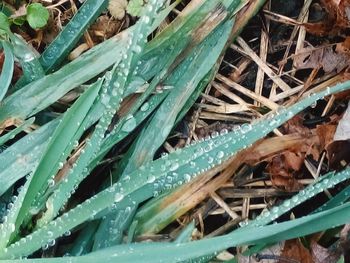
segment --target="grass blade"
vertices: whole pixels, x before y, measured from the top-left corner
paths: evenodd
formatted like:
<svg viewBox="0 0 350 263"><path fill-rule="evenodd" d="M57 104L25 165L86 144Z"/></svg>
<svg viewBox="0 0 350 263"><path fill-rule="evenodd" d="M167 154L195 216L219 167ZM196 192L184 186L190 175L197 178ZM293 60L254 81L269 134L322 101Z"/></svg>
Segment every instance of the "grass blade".
<svg viewBox="0 0 350 263"><path fill-rule="evenodd" d="M214 254L227 248L245 245L277 242L281 240L290 239L311 234L347 223L349 219L350 209L350 205L348 203L335 208L286 222L262 227L258 231L254 228L245 228L240 231L234 231L231 233L223 236L191 242L181 243L152 243L150 244L144 243L125 246L117 246L95 252L82 257L53 258L51 259L35 259L1 260L0 263L19 263L26 262L30 263L43 262L57 263L62 262L95 262L101 260L104 262L144 262L144 263L179 262L201 257L205 258L209 254ZM142 260L140 261L140 255L142 255ZM162 252L167 250L167 254Z"/></svg>
<svg viewBox="0 0 350 263"><path fill-rule="evenodd" d="M0 195L4 194L16 181L25 176L34 170L38 163L48 143L49 137L51 136L58 124L59 120L54 120L43 126L31 133L21 139L9 147L3 152L0 155Z"/></svg>
<svg viewBox="0 0 350 263"><path fill-rule="evenodd" d="M23 73L23 83L20 85L24 85L33 81L37 80L41 78L45 75L42 67L38 59L38 56L36 52L33 48L29 46L26 42L21 36L10 33L9 34L13 47L14 53L18 60L21 66Z"/></svg>
<svg viewBox="0 0 350 263"><path fill-rule="evenodd" d="M5 95L11 83L12 78L14 70L14 58L13 53L9 44L5 41L1 41L4 50L5 58L3 66L0 77L0 84L1 82L0 91L0 102L1 102Z"/></svg>
<svg viewBox="0 0 350 263"><path fill-rule="evenodd" d="M174 152L165 157L147 164L131 174L127 180L117 183L82 203L82 204L71 210L47 225L22 239L0 252L0 258L7 258L11 255L16 257L29 255L51 240L63 235L66 231L71 229L86 221L97 213L113 205L119 203L127 196L148 184L157 191L158 183L162 183L160 179L164 179L168 176L175 176L175 174L182 166L181 173L176 174L177 178L182 177L184 182L221 163L234 155L241 149L250 145L254 142L270 132L292 117L297 113L304 109L319 99L334 93L343 91L350 88L350 82L344 82L333 87L307 97L293 105L287 108L280 109L277 113L271 114L264 118L249 126L244 126L239 130L224 134ZM349 176L350 170L346 170L342 176ZM246 228L246 232L252 229L256 232L255 228ZM21 242L27 243L27 246L20 246ZM195 160L197 165L191 165Z"/></svg>
<svg viewBox="0 0 350 263"><path fill-rule="evenodd" d="M55 182L53 178L57 171L61 168L62 164L67 156L61 154L68 147L74 148L71 140L79 128L82 121L91 107L97 95L101 85L94 85L81 96L65 114L61 122L55 131L41 160L33 175L32 179L29 186L29 190L26 194L22 203L21 208L16 219L13 223L18 230L24 219L28 215L30 210L33 209L32 204L38 194L43 194L42 189L46 189L53 186Z"/></svg>
<svg viewBox="0 0 350 263"><path fill-rule="evenodd" d="M86 0L74 16L59 34L55 39L45 50L42 54L39 60L45 71L49 72L57 68L58 65L64 61L69 53L74 47L90 24L96 20L96 19L108 5L108 0L102 0L98 1L94 0Z"/></svg>
<svg viewBox="0 0 350 263"><path fill-rule="evenodd" d="M52 218L56 216L59 210L64 205L80 183L87 175L86 170L90 162L96 155L105 137L109 135L106 133L114 115L119 108L124 94L127 88L127 81L137 70L136 62L140 55L146 42L147 36L141 32L149 32L150 28L158 10L162 5L162 1L153 0L149 2L143 15L135 26L133 33L127 36L128 48L122 55L124 59L123 62L114 66L111 72L108 72L102 88L101 101L105 106L106 110L100 120L86 146L83 154L81 154L75 166L62 183L62 187L53 193L47 203L48 210L43 218L44 222L49 222Z"/></svg>

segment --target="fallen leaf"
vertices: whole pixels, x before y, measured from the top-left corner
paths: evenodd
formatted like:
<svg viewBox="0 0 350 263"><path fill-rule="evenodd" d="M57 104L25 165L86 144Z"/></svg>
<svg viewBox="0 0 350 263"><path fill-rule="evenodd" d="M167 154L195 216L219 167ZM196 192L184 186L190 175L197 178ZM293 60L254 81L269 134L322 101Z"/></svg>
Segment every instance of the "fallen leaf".
<svg viewBox="0 0 350 263"><path fill-rule="evenodd" d="M318 125L316 128L316 133L319 139L319 143L318 147L319 147L318 151L321 152L325 149L326 149L328 145L332 143L334 140L334 135L337 126L332 124L326 124L322 125Z"/></svg>
<svg viewBox="0 0 350 263"><path fill-rule="evenodd" d="M350 27L350 0L322 0L321 3L324 8L326 12L326 15L322 21L317 23L305 23L304 25L308 32L313 34L322 36L329 35L336 35L341 34L342 30L346 29Z"/></svg>
<svg viewBox="0 0 350 263"><path fill-rule="evenodd" d="M315 49L311 48L307 48L301 49L300 53L296 54L294 58L296 69L304 69L313 68L311 69L322 68L327 74L334 71L338 73L348 67L350 63L350 57L349 53L344 53L340 51L343 46L340 46L338 51L333 51L332 47L327 46L327 47Z"/></svg>
<svg viewBox="0 0 350 263"><path fill-rule="evenodd" d="M284 189L286 191L296 191L301 189L303 187L298 182L297 178L302 167L306 156L310 154L318 160L320 153L319 147L314 147L319 145L319 139L315 131L316 130L311 130L303 125L303 118L299 115L297 115L284 124L281 129L284 134L297 134L304 138L304 142L298 146L278 154L274 156L270 159L266 169L270 176L272 182L275 187Z"/></svg>
<svg viewBox="0 0 350 263"><path fill-rule="evenodd" d="M272 158L270 162L267 167L267 170L270 175L271 180L272 184L276 187L281 188L289 192L293 192L301 189L303 185L300 185L296 179L297 171L299 170L294 170L289 165L294 162L298 165L298 164L303 163L304 157L299 156L289 151L280 154ZM287 156L293 156L293 160L291 162L287 162Z"/></svg>
<svg viewBox="0 0 350 263"><path fill-rule="evenodd" d="M348 140L346 141L335 141L330 144L326 147L328 163L329 165L329 169L335 170L339 170L343 169L346 165L350 163L350 141Z"/></svg>
<svg viewBox="0 0 350 263"><path fill-rule="evenodd" d="M311 255L310 251L303 246L299 239L294 239L292 240L287 240L282 251L281 257L284 259L287 259L302 263L313 263L312 255ZM285 260L280 260L279 263L285 262Z"/></svg>
<svg viewBox="0 0 350 263"><path fill-rule="evenodd" d="M310 129L304 126L303 123L304 119L300 116L302 115L297 115L295 116L284 124L282 128L285 134L286 133L290 134L293 133L297 133L301 135L305 135L306 136L311 134L311 133Z"/></svg>
<svg viewBox="0 0 350 263"><path fill-rule="evenodd" d="M102 15L97 19L95 23L91 25L89 31L93 39L93 41L98 43L105 40L110 38L118 33L121 28L122 24L122 21L115 19L111 18L107 15Z"/></svg>
<svg viewBox="0 0 350 263"><path fill-rule="evenodd" d="M312 240L311 243L310 248L312 256L312 262L317 263L326 263L324 262L331 263L336 263L340 257L341 255L341 251L339 250L337 250L325 248L320 245L316 242Z"/></svg>

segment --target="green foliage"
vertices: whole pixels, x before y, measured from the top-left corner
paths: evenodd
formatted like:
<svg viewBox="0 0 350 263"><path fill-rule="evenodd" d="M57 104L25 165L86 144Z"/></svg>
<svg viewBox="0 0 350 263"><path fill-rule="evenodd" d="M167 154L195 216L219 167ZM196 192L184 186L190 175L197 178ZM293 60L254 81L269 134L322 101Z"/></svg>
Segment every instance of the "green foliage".
<svg viewBox="0 0 350 263"><path fill-rule="evenodd" d="M49 17L49 13L47 9L39 3L34 3L27 6L27 13L26 18L30 26L34 29L40 28L45 26L47 22Z"/></svg>
<svg viewBox="0 0 350 263"><path fill-rule="evenodd" d="M49 18L49 13L48 11L42 4L38 3L31 3L33 4L29 4L26 8L26 13L25 15L13 18L9 18L11 17L2 12L0 12L0 30L7 32L11 31L10 30L10 26L12 23L16 25L22 26L25 21L27 21L30 26L34 29L42 28L46 25Z"/></svg>
<svg viewBox="0 0 350 263"><path fill-rule="evenodd" d="M2 12L0 12L0 30L5 31L5 32L2 32L0 31L1 34L3 34L7 31L11 30L10 29L10 23L7 16Z"/></svg>
<svg viewBox="0 0 350 263"><path fill-rule="evenodd" d="M133 16L140 16L144 5L144 1L142 0L130 0L127 6L127 9L126 9L129 14Z"/></svg>
<svg viewBox="0 0 350 263"><path fill-rule="evenodd" d="M4 49L5 58L4 62L0 76L0 84L1 82L0 91L0 102L4 97L11 83L12 75L13 77L14 65L14 58L12 50L10 45L5 41L1 41L0 43L1 43Z"/></svg>
<svg viewBox="0 0 350 263"><path fill-rule="evenodd" d="M87 28L101 13L106 7L108 3L108 0L101 0L97 1L93 0L86 0L74 16L59 34L52 43L48 46L40 57L40 61L43 67L46 72L50 72L55 69L65 60L69 53L74 47L77 43Z"/></svg>
<svg viewBox="0 0 350 263"><path fill-rule="evenodd" d="M22 125L0 137L0 145L5 144L34 122L33 116L48 115L53 111L49 108L68 92L85 83L77 100L60 115L15 142L0 154L0 195L14 190L15 194L11 199L7 213L0 225L0 262L139 262L142 254L142 262L205 262L218 252L233 246L250 245L262 245L325 230L349 222L348 188L313 213L305 217L277 224L269 223L319 193L350 178L350 169L326 175L282 204L262 213L257 219L247 222L240 228L220 237L191 241L194 223L189 224L177 237L175 242L132 243L137 235L148 230L160 231L174 220L174 210L161 208L161 196L167 196L173 190L214 169L271 132L298 113L324 97L350 88L349 81L305 97L293 105L282 107L253 122L230 132L226 130L207 139L185 147L155 160L155 154L179 121L192 106L198 96L213 78L226 48L234 37L232 29L237 11L245 1L235 0L217 0L200 2L188 12L181 15L150 41L150 36L175 5L167 5L168 1L155 0L130 2L132 15L141 16L135 25L46 76L43 73L58 68L78 39L62 43L69 35L69 29L75 28L79 36L105 7L106 2L87 0L77 14L39 60L25 42L9 32L9 24L0 29L8 32L2 43L7 61L0 77L6 85L0 91L4 99L0 105L0 125L11 118L24 119ZM34 72L35 78L26 78L26 85L6 97L14 57L25 63L29 56L31 64L21 65L28 72ZM61 253L69 253L66 258L20 259L32 255L35 251L57 245ZM77 233L66 242L73 240L73 244L61 246L61 237L69 235L72 231ZM85 180L96 182L100 185L90 184L87 192L83 187ZM20 178L24 182L19 189L13 187ZM123 100L131 104L126 109L122 107ZM84 196L76 195L78 189L84 192ZM106 168L112 168L111 161L116 169L108 172ZM44 11L39 9L33 11L33 15ZM44 21L33 21L36 26Z"/></svg>

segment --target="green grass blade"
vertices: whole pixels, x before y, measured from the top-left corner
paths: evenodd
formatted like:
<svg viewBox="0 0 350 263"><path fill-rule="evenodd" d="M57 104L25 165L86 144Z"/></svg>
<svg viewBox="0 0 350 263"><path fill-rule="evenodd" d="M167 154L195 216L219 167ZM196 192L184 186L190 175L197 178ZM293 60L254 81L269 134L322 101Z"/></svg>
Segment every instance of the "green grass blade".
<svg viewBox="0 0 350 263"><path fill-rule="evenodd" d="M15 222L13 222L17 230L18 230L24 219L28 215L30 210L33 209L32 205L38 193L42 194L42 189L46 189L53 186L55 182L54 177L57 171L61 168L63 163L67 156L61 154L68 147L74 148L73 144L71 140L79 128L83 119L84 119L96 98L101 85L93 85L81 96L65 114L61 122L55 131L40 162L33 175L33 178L30 183L28 192L27 192Z"/></svg>
<svg viewBox="0 0 350 263"><path fill-rule="evenodd" d="M161 1L153 0L148 3L143 15L135 26L133 33L123 36L127 39L128 45L128 49L122 54L123 58L123 62L115 65L111 71L106 74L106 78L103 85L101 97L101 102L105 105L106 110L98 123L94 132L86 147L76 163L76 167L74 167L63 182L61 187L51 196L47 203L47 211L44 217L44 222L49 222L52 218L56 216L59 210L67 201L76 188L87 174L84 170L86 170L90 161L95 157L106 135L106 133L114 115L119 108L124 94L127 88L127 80L137 73L137 69L136 62L146 43L147 37L143 32L149 32L158 9L162 6Z"/></svg>
<svg viewBox="0 0 350 263"><path fill-rule="evenodd" d="M323 205L314 211L317 212L318 212L330 209L340 205L343 204L349 200L350 192L350 185L343 189L343 190L333 197Z"/></svg>
<svg viewBox="0 0 350 263"><path fill-rule="evenodd" d="M0 196L7 191L16 181L25 176L34 170L38 163L48 143L50 137L59 123L59 120L54 120L22 138L8 148L0 154Z"/></svg>
<svg viewBox="0 0 350 263"><path fill-rule="evenodd" d="M323 176L317 181L313 184L310 185L291 198L286 200L279 206L274 207L269 211L265 211L254 220L247 222L242 224L243 227L256 227L265 225L271 222L292 209L298 205L308 200L318 194L350 178L350 174L346 171L344 172L340 172L335 175L333 171Z"/></svg>
<svg viewBox="0 0 350 263"><path fill-rule="evenodd" d="M189 55L172 73L164 82L164 84L173 87L169 94L147 125L143 130L137 140L125 156L123 161L126 165L119 165L117 172L113 178L119 177L121 172L124 176L129 174L147 162L152 160L156 151L166 139L174 126L177 116L187 101L186 99L194 93L199 83L202 79L216 62L227 40L232 27L232 21L229 21L213 33L198 46ZM117 244L114 242L122 240L122 234L129 225L125 221L131 223L132 218L125 220L121 223L119 220L124 211L117 211L115 215L109 215L101 224L98 231L98 235L95 240L96 248L111 246ZM226 12L223 10L217 9L207 17L215 17ZM130 203L127 207L128 211L130 210L135 211L137 206ZM162 133L159 133L159 126L163 126ZM110 233L109 229L115 229L115 233ZM226 16L222 16L219 20L223 20ZM127 213L132 217L135 213ZM189 71L194 68L196 71ZM116 233L120 235L118 239ZM210 21L212 25L214 21Z"/></svg>
<svg viewBox="0 0 350 263"><path fill-rule="evenodd" d="M175 241L175 243L185 243L191 241L193 230L194 232L195 227L195 223L196 222L192 221L185 227L184 228L177 237Z"/></svg>
<svg viewBox="0 0 350 263"><path fill-rule="evenodd" d="M221 28L215 32L203 42L201 46L194 50L193 52L174 73L172 76L182 76L178 79L170 79L165 81L165 85L171 85L173 89L159 108L150 122L140 135L135 146L132 149L134 153L128 156L128 163L123 173L128 174L147 162L151 161L155 153L166 139L173 128L177 117L185 104L187 98L191 96L196 89L199 83L214 65L220 55L229 35L233 23L230 21ZM159 127L162 127L162 132L159 134ZM194 71L189 69L197 69Z"/></svg>
<svg viewBox="0 0 350 263"><path fill-rule="evenodd" d="M77 59L66 65L56 72L46 76L39 80L25 86L25 88L19 90L4 100L0 108L0 124L7 119L13 117L24 119L44 109L56 101L68 92L78 86L93 78L110 67L114 64L119 63L122 59L121 55L123 50L127 45L126 38L122 36L134 33L135 27L134 25L116 36L108 40L103 42L80 56ZM163 10L155 17L148 33L160 24L163 18L170 12L173 5ZM161 69L163 64L153 60L149 70L154 68ZM167 52L160 52L157 56L163 56ZM141 64L139 67L140 70L146 68ZM150 79L153 74L148 74Z"/></svg>
<svg viewBox="0 0 350 263"><path fill-rule="evenodd" d="M15 196L15 199L11 198L14 200L11 204L11 207L6 215L4 220L2 224L0 224L0 249L5 249L11 238L11 237L18 229L15 224L17 218L22 208L22 204L27 193L33 176L31 173L28 177L27 175L27 180L25 184L20 188L18 196Z"/></svg>
<svg viewBox="0 0 350 263"><path fill-rule="evenodd" d="M69 249L68 255L75 256L80 256L89 253L93 244L93 240L96 230L98 226L98 222L96 221L92 221L87 224L81 231L80 235L78 237L74 242L74 243L73 247Z"/></svg>
<svg viewBox="0 0 350 263"><path fill-rule="evenodd" d="M147 164L131 174L127 180L117 183L82 203L82 204L71 210L42 228L20 240L1 252L0 257L7 258L11 255L16 257L28 255L47 243L47 242L60 236L65 232L88 220L94 215L115 204L116 207L127 196L148 184L157 191L159 184L165 184L159 179L166 179L167 177L177 177L177 182L181 176L185 182L205 171L225 161L234 155L238 151L250 145L254 142L275 129L299 112L307 107L319 99L334 93L343 91L350 88L350 82L348 81L327 89L316 94L312 94L288 108L282 108L278 112L271 114L251 125L241 127L241 129L221 135L174 152L165 157ZM246 227L246 231L250 231L254 228ZM27 246L20 246L21 242L25 242ZM346 170L346 177L350 172L350 170ZM196 162L196 166L191 164ZM32 242L27 242L30 238Z"/></svg>
<svg viewBox="0 0 350 263"><path fill-rule="evenodd" d="M2 46L4 50L5 58L2 70L0 76L0 84L1 82L0 91L0 102L1 102L5 95L11 83L12 78L14 69L14 58L13 53L9 44L5 41L1 41Z"/></svg>
<svg viewBox="0 0 350 263"><path fill-rule="evenodd" d="M39 60L45 71L49 72L57 68L58 65L64 61L69 53L74 47L90 24L96 20L96 19L108 5L108 0L86 0L74 16L59 34L55 39L45 50L42 54Z"/></svg>
<svg viewBox="0 0 350 263"><path fill-rule="evenodd" d="M41 78L45 75L42 67L38 59L38 56L32 47L30 47L22 37L18 35L9 34L13 47L14 53L20 64L22 68L24 80L22 84L30 83L31 82L37 80Z"/></svg>
<svg viewBox="0 0 350 263"><path fill-rule="evenodd" d="M269 243L304 236L321 231L347 223L350 218L350 204L344 204L344 205L328 210L286 222L262 227L259 228L258 232L256 228L245 228L240 231L233 231L232 233L222 236L198 241L174 244L174 243L148 243L113 247L89 254L83 257L74 257L46 259L4 260L0 261L2 263L22 263L26 262L30 263L41 262L95 262L103 258L103 262L145 262L143 263L179 262L195 258L204 257L209 254L214 254L227 248L245 245ZM27 244L30 241L24 240L21 242L27 246L34 246L33 242ZM7 248L12 252L16 251L16 246ZM16 253L12 255L17 257ZM21 249L17 246L17 250ZM142 259L139 258L142 254Z"/></svg>
<svg viewBox="0 0 350 263"><path fill-rule="evenodd" d="M119 36L106 41L101 45L95 47L67 65L63 67L58 71L29 84L6 98L0 108L0 123L11 117L15 117L24 119L44 109L66 94L67 92L91 79L115 63L122 59L120 51L126 45L125 38Z"/></svg>
<svg viewBox="0 0 350 263"><path fill-rule="evenodd" d="M41 127L37 130L29 134L12 145L0 154L0 180L2 183L0 186L0 196L12 185L18 180L33 171L40 159L44 150L47 146L49 138L53 133L58 124L59 118ZM103 141L100 151L91 163L88 170L92 170L112 147L126 137L130 132L121 130L117 133L113 133ZM158 106L164 98L167 92L165 92L151 97L148 101L146 101L142 111L138 111L135 115L136 127L140 125ZM102 116L103 109L103 105L99 103L100 104L94 104L94 108L87 117L90 121L87 127L89 127Z"/></svg>

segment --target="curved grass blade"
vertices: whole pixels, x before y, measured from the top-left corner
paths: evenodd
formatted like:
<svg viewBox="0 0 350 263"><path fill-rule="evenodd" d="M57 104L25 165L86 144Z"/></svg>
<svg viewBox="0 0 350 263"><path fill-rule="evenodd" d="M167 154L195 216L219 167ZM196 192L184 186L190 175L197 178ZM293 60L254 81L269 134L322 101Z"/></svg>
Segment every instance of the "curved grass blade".
<svg viewBox="0 0 350 263"><path fill-rule="evenodd" d="M127 45L125 35L132 34L136 26L133 26L114 37L99 44L77 58L77 59L66 65L56 72L46 76L39 80L29 84L23 89L19 90L4 100L0 108L0 124L11 117L15 117L24 119L37 113L55 102L69 91L91 79L110 67L114 64L119 63L122 59L122 51ZM148 34L157 27L168 14L176 3L168 7L163 10L154 18ZM160 70L164 64L153 62L150 68ZM158 56L163 56L167 52L159 52L163 47L158 47ZM142 64L138 66L140 70L145 68Z"/></svg>
<svg viewBox="0 0 350 263"><path fill-rule="evenodd" d="M43 126L19 140L4 151L0 155L0 196L7 191L16 181L25 176L34 170L38 163L47 145L49 138L52 134L57 126L60 120L55 120Z"/></svg>
<svg viewBox="0 0 350 263"><path fill-rule="evenodd" d="M29 127L31 125L34 123L35 118L30 118L13 130L7 133L7 134L0 137L0 146L7 142L7 141L12 139L18 134Z"/></svg>
<svg viewBox="0 0 350 263"><path fill-rule="evenodd" d="M90 24L95 21L97 17L101 14L103 10L107 8L108 0L86 0L74 16L59 34L55 39L45 50L42 54L39 60L42 66L47 73L57 68L66 58L69 53L74 47Z"/></svg>
<svg viewBox="0 0 350 263"><path fill-rule="evenodd" d="M77 59L82 59L81 63L76 64L70 63L75 67L68 67L61 71L57 72L56 77L52 75L45 77L46 80L39 83L27 86L26 89L34 89L29 92L21 91L17 93L17 96L13 96L13 104L9 103L0 113L4 113L2 121L13 116L25 117L41 110L63 95L77 84L76 75L86 74L79 71L82 69L90 71L89 67L94 66L92 62L97 60L95 70L91 69L91 72L96 71L98 73L112 64L104 65L105 62L111 63L115 62L114 57L120 62L120 56L115 56L115 54L120 54L120 50L123 45L119 43L124 41L119 35L101 44ZM6 185L1 185L5 190L0 189L0 193L4 192L6 189L16 181L32 171L39 160L42 150L47 143L47 139L54 129L53 125L48 129L41 127L40 132L35 132L31 135L27 135L30 140L23 139L16 143L0 155L0 174L0 179L6 177ZM100 151L95 159L95 166L98 162L97 159L103 157L112 146L127 136L130 133L119 129L117 134L115 128L105 140ZM137 113L136 122L141 123L151 113L164 98L165 92L156 96L152 97L150 101L144 104L140 114ZM175 3L161 11L155 18L152 26L150 32L154 30L178 2ZM92 123L102 115L102 110L97 110L91 114ZM47 103L49 94L53 95L50 89L52 86L55 90L56 96L51 102ZM167 66L163 63L157 63L149 68L157 68L159 70ZM17 101L23 101L26 106L15 109ZM56 85L47 85L46 81L55 81ZM16 160L21 163L25 160L27 164L18 166ZM158 52L161 57L163 53L170 54L165 48L163 52ZM135 112L142 104L140 105L135 105ZM175 49L180 48L182 44L178 44ZM133 30L134 26L125 31ZM34 149L30 154L28 149ZM157 36L152 42L159 39ZM140 68L144 68L141 63ZM58 121L54 121L56 126ZM25 99L29 98L31 102ZM47 104L39 104L43 102ZM11 177L7 177L10 173Z"/></svg>
<svg viewBox="0 0 350 263"><path fill-rule="evenodd" d="M31 173L28 177L27 175L27 180L25 184L20 188L18 196L15 196L15 198L11 198L14 200L12 204L12 206L9 210L2 224L0 224L0 249L5 249L13 234L17 231L15 223L18 216L20 212L23 201L28 191L33 176Z"/></svg>
<svg viewBox="0 0 350 263"><path fill-rule="evenodd" d="M38 249L49 241L62 235L67 231L88 220L93 216L114 204L118 209L118 203L133 192L141 188L145 185L149 185L157 191L159 184L164 184L166 178L176 177L176 181L180 181L179 178L183 178L182 183L188 181L206 171L225 161L241 150L267 134L319 99L334 93L343 91L350 88L350 82L348 81L327 89L316 94L312 94L288 108L282 108L277 112L273 113L251 125L250 124L244 125L238 130L221 135L174 152L165 157L147 164L131 174L129 178L115 184L94 196L50 223L46 226L21 239L0 252L0 258L7 258L11 256L25 256L30 254ZM247 227L240 229L248 232L253 229L256 232L255 228ZM350 175L350 168L342 174L345 177ZM25 242L26 246L19 245ZM313 215L307 218L312 218Z"/></svg>
<svg viewBox="0 0 350 263"><path fill-rule="evenodd" d="M29 84L6 98L0 108L0 123L11 117L15 117L23 119L33 115L47 107L56 101L72 89L86 82L111 66L114 62L118 62L122 59L121 54L121 50L126 44L125 40L120 33L118 36L104 42L104 45L97 46L85 53L75 60L63 67L58 71Z"/></svg>
<svg viewBox="0 0 350 263"><path fill-rule="evenodd" d="M34 259L0 260L1 263L20 263L24 262L33 263L39 262L59 263L68 261L74 263L85 262L83 263L96 262L102 260L107 263L112 262L145 262L143 263L180 262L197 258L206 258L208 254L215 254L227 248L245 245L271 243L303 236L321 231L347 223L350 217L350 204L345 204L338 207L301 218L282 223L261 227L257 230L256 228L246 228L242 231L234 231L229 234L219 237L184 243L149 243L132 244L117 246L102 250L80 257L73 257ZM19 246L8 247L8 250L15 252L13 256L18 257ZM26 247L32 247L36 245L23 239L22 244ZM3 253L0 258L5 258ZM140 261L140 255L142 255L142 260Z"/></svg>
<svg viewBox="0 0 350 263"><path fill-rule="evenodd" d="M97 221L93 221L91 222L90 222L82 229L80 234L76 240L75 239L73 247L69 249L69 251L67 255L76 256L80 256L89 253L93 244L93 242L94 236L98 226L98 222Z"/></svg>
<svg viewBox="0 0 350 263"><path fill-rule="evenodd" d="M94 159L104 139L107 135L106 132L112 119L119 107L127 87L127 80L138 71L135 61L139 56L143 49L147 39L147 35L142 32L149 32L153 21L162 5L162 1L153 0L148 3L143 15L135 26L134 31L129 36L125 36L128 40L128 48L123 55L123 62L114 66L111 72L106 73L106 79L103 85L101 97L101 102L105 105L106 110L97 125L92 137L88 140L87 145L77 161L75 166L68 175L66 179L62 183L60 188L54 192L47 202L47 210L43 220L47 222L57 215L58 211L67 201L80 183L87 175L86 171L90 161ZM135 126L134 118L132 128L136 127Z"/></svg>
<svg viewBox="0 0 350 263"><path fill-rule="evenodd" d="M335 176L333 171L319 178L319 180L302 190L291 198L284 201L280 206L276 206L268 211L264 211L254 220L248 222L242 223L241 227L256 227L265 225L270 223L293 208L302 203L310 199L316 195L350 178L350 175L348 171L338 172Z"/></svg>
<svg viewBox="0 0 350 263"><path fill-rule="evenodd" d="M12 43L15 56L17 57L22 68L23 74L23 81L22 86L33 81L37 80L41 78L45 75L44 71L38 59L38 55L35 52L33 48L29 46L26 42L21 36L10 33L9 35Z"/></svg>
<svg viewBox="0 0 350 263"><path fill-rule="evenodd" d="M139 137L136 144L132 149L133 152L127 160L128 163L123 174L128 174L147 162L151 161L155 153L164 142L173 128L177 117L187 100L196 89L199 83L215 64L227 40L233 23L229 21L205 40L177 69L164 84L174 87L170 93L159 108L150 122L142 132ZM162 127L162 132L159 134L159 127ZM189 69L197 69L194 71Z"/></svg>
<svg viewBox="0 0 350 263"><path fill-rule="evenodd" d="M69 147L73 148L71 139L74 137L82 122L96 98L101 85L93 85L80 97L66 113L49 142L47 148L34 173L27 192L21 204L21 208L16 219L12 223L17 227L14 229L18 230L24 219L29 213L31 209L33 209L32 205L38 193L42 193L41 190L53 186L55 182L53 177L60 168L62 168L62 162L68 157L62 154L68 146Z"/></svg>
<svg viewBox="0 0 350 263"><path fill-rule="evenodd" d="M169 94L147 125L143 130L129 152L125 156L123 161L126 165L119 165L117 172L113 177L116 178L120 177L123 178L144 164L152 160L156 151L166 139L173 128L178 115L187 101L186 98L190 97L195 91L199 83L216 62L223 49L228 38L232 27L232 21L228 21L216 30L197 47L193 49L192 53L180 64L164 82L164 85L173 87ZM106 219L102 221L98 231L98 235L95 241L95 248L111 246L122 240L122 234L130 224L135 212L137 205L130 203L127 207L128 210L129 220L125 220L124 211L118 211L114 214L108 215ZM217 25L224 19L226 14L224 10L217 9L208 15L212 27L215 23L213 17L217 17ZM109 229L114 229L116 233L110 233ZM163 126L161 134L159 132L159 127ZM116 234L120 234L118 239ZM204 26L205 28L205 22L202 22ZM194 67L195 71L191 71ZM121 218L123 222L119 222Z"/></svg>
<svg viewBox="0 0 350 263"><path fill-rule="evenodd" d="M1 102L5 95L11 83L12 78L14 69L14 58L12 50L9 44L5 41L1 41L2 46L4 50L5 58L4 62L0 76L0 85L1 83L0 90L0 102Z"/></svg>
<svg viewBox="0 0 350 263"><path fill-rule="evenodd" d="M175 241L175 243L185 243L190 241L192 237L192 234L195 228L195 224L194 221L192 221L185 227L184 228L181 232L177 237Z"/></svg>
<svg viewBox="0 0 350 263"><path fill-rule="evenodd" d="M343 189L343 190L333 197L323 205L314 211L317 212L318 212L330 209L340 205L343 204L349 200L350 192L350 185Z"/></svg>
<svg viewBox="0 0 350 263"><path fill-rule="evenodd" d="M59 119L56 119L41 127L37 130L29 134L12 145L0 154L0 180L3 184L0 184L0 196L12 185L18 180L33 171L40 159L48 143L50 137L53 133L59 122ZM111 133L111 135L104 140L98 153L94 160L89 163L89 171L96 167L102 159L113 146L124 139L130 132L121 130L116 133ZM137 112L134 116L136 123L135 128L139 126L158 106L168 93L164 92L151 97L144 105L142 111ZM101 103L95 103L87 118L91 121L84 127L88 128L101 117L104 108Z"/></svg>

